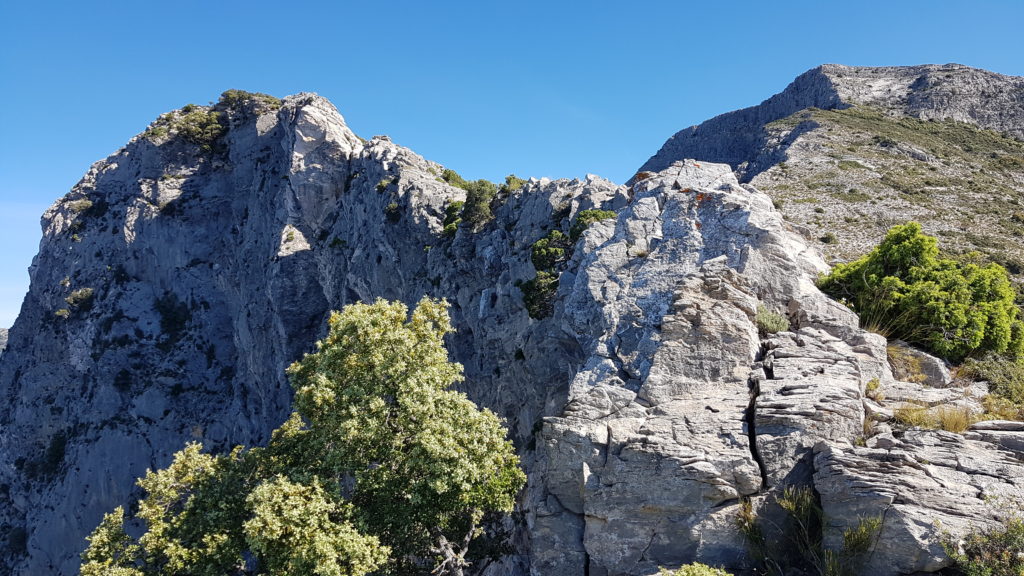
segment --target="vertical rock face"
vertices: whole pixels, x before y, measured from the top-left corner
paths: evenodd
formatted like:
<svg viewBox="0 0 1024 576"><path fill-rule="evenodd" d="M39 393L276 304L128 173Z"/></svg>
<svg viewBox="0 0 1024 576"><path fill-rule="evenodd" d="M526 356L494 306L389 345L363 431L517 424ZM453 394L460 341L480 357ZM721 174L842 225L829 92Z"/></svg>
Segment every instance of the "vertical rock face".
<svg viewBox="0 0 1024 576"><path fill-rule="evenodd" d="M8 338L8 329L0 329L0 356L6 347Z"/></svg>
<svg viewBox="0 0 1024 576"><path fill-rule="evenodd" d="M766 195L738 182L728 165L677 161L625 188L594 176L581 180L531 180L518 190L503 192L493 205L494 218L474 232L461 226L453 237L443 233L446 208L466 193L440 180L441 167L382 137L366 142L353 135L330 102L311 94L298 94L275 106L251 98L216 105L227 131L214 147L187 139L179 126L158 123L93 169L44 215L44 242L31 270L32 285L0 363L0 521L5 537L0 573L73 574L86 536L105 512L135 496L133 481L148 468L161 467L188 441L201 441L210 451L263 442L287 414L291 393L283 371L323 333L327 313L350 302L385 298L414 303L425 295L447 297L456 332L447 343L453 357L465 366L465 390L472 399L504 416L529 476L514 531L515 553L488 568L489 575L642 575L696 560L741 569L752 567L735 520L747 501L767 516L777 512L771 496L788 485L816 486L828 510L851 511L862 501L883 507L907 502L909 491L896 496L848 459L888 461L903 453L886 443L866 451L849 443L863 433L865 383L892 384L883 338L859 330L856 316L815 289L814 277L827 268L817 253L788 228ZM616 216L590 225L569 250L548 317L530 317L520 288L537 274L530 259L533 244L556 228L568 234L581 210L613 210ZM884 543L890 556L908 548L933 550L935 535L904 530L886 515L884 530L917 538ZM977 431L971 441L1009 463L1014 431ZM766 335L755 320L762 309L786 316L790 330ZM916 522L964 485L952 477L932 487L937 495ZM949 439L922 434L901 442L949 454ZM1000 484L1000 493L1015 497L1022 487L1011 479ZM934 569L947 561L929 556L913 569ZM894 574L897 568L879 563L879 573ZM985 468L970 478L1010 469Z"/></svg>

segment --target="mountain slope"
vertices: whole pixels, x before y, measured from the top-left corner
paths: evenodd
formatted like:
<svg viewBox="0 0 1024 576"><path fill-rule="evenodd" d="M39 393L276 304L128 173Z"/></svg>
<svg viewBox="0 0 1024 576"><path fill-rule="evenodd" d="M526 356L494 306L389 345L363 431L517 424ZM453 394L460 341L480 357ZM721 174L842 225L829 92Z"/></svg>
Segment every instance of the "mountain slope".
<svg viewBox="0 0 1024 576"><path fill-rule="evenodd" d="M913 219L921 222L928 233L940 236L945 248L958 252L979 251L1006 266L1019 280L1024 279L1024 126L1024 78L1006 76L950 63L942 66L887 67L873 68L825 65L802 74L786 90L757 106L723 115L675 134L640 170L655 170L677 159L692 158L731 164L741 177L773 197L789 221L804 231L832 259L846 260L867 251L894 224Z"/></svg>
<svg viewBox="0 0 1024 576"><path fill-rule="evenodd" d="M898 382L888 367L885 338L858 329L855 315L814 288L825 261L756 188L739 182L728 165L679 160L621 187L593 175L581 180L531 180L474 209L480 221L450 228L453 204L472 200L443 167L381 137L366 142L352 133L330 102L309 93L283 99L229 91L215 107L187 107L163 116L126 146L98 164L44 215L44 240L31 272L31 287L0 363L0 525L4 538L0 573L74 574L84 539L105 512L134 497L133 480L194 439L215 451L261 443L286 415L291 393L283 369L322 336L328 311L352 302L385 298L414 303L424 295L448 298L456 332L446 344L467 373L463 388L472 400L504 416L529 477L517 514L507 522L514 553L486 568L490 575L646 574L696 560L746 571L754 566L736 521L748 508L771 522L781 519L776 499L791 484L817 491L832 523L821 528L829 542L842 541L844 528L865 513L885 518L872 569L884 575L948 566L933 520L955 535L995 521L989 494L1024 500L1014 430L956 435L932 430L909 434L873 421L886 413L866 398L869 383L906 395L922 392L919 384ZM537 278L532 247L558 230L569 239L546 271L555 278L549 292ZM757 324L763 309L782 315L791 328L770 335ZM615 216L576 229L582 211L611 210ZM978 405L958 389L928 395Z"/></svg>

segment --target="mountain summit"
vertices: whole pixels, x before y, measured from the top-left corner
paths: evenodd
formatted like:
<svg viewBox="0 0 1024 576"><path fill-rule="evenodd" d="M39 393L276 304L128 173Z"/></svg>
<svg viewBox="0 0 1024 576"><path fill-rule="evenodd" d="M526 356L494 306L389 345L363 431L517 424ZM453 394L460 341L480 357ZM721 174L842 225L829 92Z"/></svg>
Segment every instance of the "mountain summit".
<svg viewBox="0 0 1024 576"><path fill-rule="evenodd" d="M729 144L729 131L754 122L763 127L806 109L808 93L820 109L844 113L834 76L846 70L865 94L884 84L870 70L827 66L801 76L764 114L748 109L695 128L707 143L692 146L698 160L657 156L625 187L592 175L583 180L508 179L503 187L466 180L384 137L361 140L328 101L311 93L277 98L229 90L214 107L190 106L165 114L123 148L96 164L43 218L44 238L31 272L31 286L0 362L0 524L4 538L0 573L74 575L86 537L106 512L138 495L133 481L193 440L218 453L238 444L261 445L288 414L291 392L284 370L324 334L329 310L379 297L414 304L425 295L447 298L455 331L445 344L465 370L464 393L504 417L529 478L515 516L504 523L512 553L486 566L487 575L646 575L694 561L750 571L757 560L738 521L783 525L782 501L798 490L823 508L822 544L836 551L865 518L877 519L879 531L870 555L858 558L866 570L885 575L937 570L951 563L941 544L942 533L960 535L1001 518L995 499L1024 499L1023 431L1013 423L961 433L899 427L877 390L897 403L916 399L978 411L985 387L953 388L942 362L860 329L855 314L815 288L816 277L828 269L816 243L787 221L768 195L737 178L732 169L758 156L752 140ZM929 370L894 374L888 356L898 348ZM878 69L898 93L907 69ZM920 67L928 75L976 74L961 67Z"/></svg>

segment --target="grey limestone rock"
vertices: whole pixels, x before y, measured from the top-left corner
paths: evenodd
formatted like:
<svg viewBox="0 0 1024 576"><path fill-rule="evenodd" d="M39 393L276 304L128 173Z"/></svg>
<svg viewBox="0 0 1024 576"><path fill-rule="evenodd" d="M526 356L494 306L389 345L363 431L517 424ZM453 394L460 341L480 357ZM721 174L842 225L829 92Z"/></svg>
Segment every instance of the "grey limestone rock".
<svg viewBox="0 0 1024 576"><path fill-rule="evenodd" d="M8 329L0 329L0 354L1 356L7 345L8 337Z"/></svg>
<svg viewBox="0 0 1024 576"><path fill-rule="evenodd" d="M735 520L747 497L771 515L770 496L790 484L814 485L839 514L885 500L869 490L849 494L864 473L841 458L871 459L885 445L907 444L936 463L955 456L980 470L943 476L943 489L976 494L983 475L991 475L989 492L1014 496L1020 474L1008 457L1019 431L978 427L969 439L934 433L876 437L871 453L845 447L864 432L865 417L886 411L863 397L869 380L896 387L886 360L885 339L858 329L856 315L818 291L813 280L827 268L819 253L785 223L766 195L739 182L728 165L678 160L623 187L592 175L582 180L533 180L495 200L493 220L450 237L443 232L445 209L466 194L441 180L442 167L381 136L366 142L353 134L330 103L312 93L286 97L280 107L217 104L229 128L219 145L206 151L171 131L149 130L92 168L75 188L46 211L42 246L31 270L31 288L0 363L0 529L0 574L74 574L85 537L107 511L136 497L134 478L162 465L189 440L215 451L262 443L287 415L291 392L283 370L323 335L328 312L349 303L387 297L413 304L425 295L447 298L456 331L447 342L452 357L466 368L463 392L504 417L529 477L513 527L516 552L486 570L492 576L637 575L698 560L742 570L752 567ZM592 224L569 251L549 318L530 318L520 288L535 276L530 248L552 230L567 232L581 209L614 210L616 217ZM891 556L913 549L914 566L938 567L932 535L901 528L886 518ZM790 331L760 335L755 319L760 305L789 318ZM912 517L919 524L930 511L955 516L937 498ZM918 482L919 468L910 466L891 482ZM879 563L879 574L896 573Z"/></svg>
<svg viewBox="0 0 1024 576"><path fill-rule="evenodd" d="M882 434L870 439L865 447L855 447L847 443L823 441L814 448L814 482L827 522L824 533L825 545L837 549L841 546L844 531L855 526L863 518L876 517L882 519L882 527L864 567L865 573L906 574L923 571L932 572L951 564L941 545L943 534L955 540L970 531L991 527L1019 508L1024 496L1024 465L1020 454L994 444L943 431L909 430L900 437Z"/></svg>

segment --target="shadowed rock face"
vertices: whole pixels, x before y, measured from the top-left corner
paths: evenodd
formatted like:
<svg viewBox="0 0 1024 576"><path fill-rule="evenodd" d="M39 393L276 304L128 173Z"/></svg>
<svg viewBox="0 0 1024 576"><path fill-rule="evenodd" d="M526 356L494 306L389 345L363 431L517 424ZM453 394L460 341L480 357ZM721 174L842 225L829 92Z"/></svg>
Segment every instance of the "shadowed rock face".
<svg viewBox="0 0 1024 576"><path fill-rule="evenodd" d="M641 167L640 171L660 171L675 161L687 158L726 163L739 170L742 181L749 181L762 171L786 159L784 143L775 142L765 125L807 108L840 109L855 105L877 107L893 115L904 115L927 120L952 120L970 123L982 128L1001 131L1024 139L1024 78L1003 75L955 64L900 67L856 67L828 64L808 71L797 78L782 92L755 106L717 116L701 124L677 132ZM798 132L787 135L790 143L798 138ZM773 154L765 155L766 149L773 149ZM804 125L803 130L814 129Z"/></svg>
<svg viewBox="0 0 1024 576"><path fill-rule="evenodd" d="M247 104L221 109L229 127L221 148L207 153L172 133L142 135L99 164L44 215L44 241L31 272L32 286L0 363L0 484L0 518L7 537L2 566L17 574L73 574L86 536L106 511L135 497L133 480L194 439L214 451L263 442L286 415L291 395L283 370L323 335L328 312L355 301L385 298L414 303L425 295L447 297L456 333L447 341L452 357L466 367L465 393L505 417L529 477L515 530L516 553L486 569L492 575L639 575L696 560L742 570L751 566L735 522L743 498L768 516L776 513L771 496L789 484L822 485L823 503L853 498L876 503L885 486L844 493L842 460L824 486L818 461L847 449L864 430L864 385L871 380L894 386L882 337L859 330L854 314L817 291L813 278L827 268L818 253L788 228L766 195L739 183L728 165L677 161L625 188L591 175L584 180L533 180L495 202L493 220L474 233L461 228L452 239L442 233L446 207L466 193L439 180L442 167L382 137L366 142L353 135L332 105L313 94L286 97L279 110ZM560 277L551 316L536 320L528 315L519 286L535 276L530 247L554 228L567 232L581 209L615 210L616 217L592 224L578 240ZM978 431L971 442L1008 458L1016 431ZM759 306L788 317L791 329L777 334L760 334L755 321ZM884 546L914 546L905 538ZM1005 494L1021 489L1008 479ZM955 481L935 490L960 490Z"/></svg>

